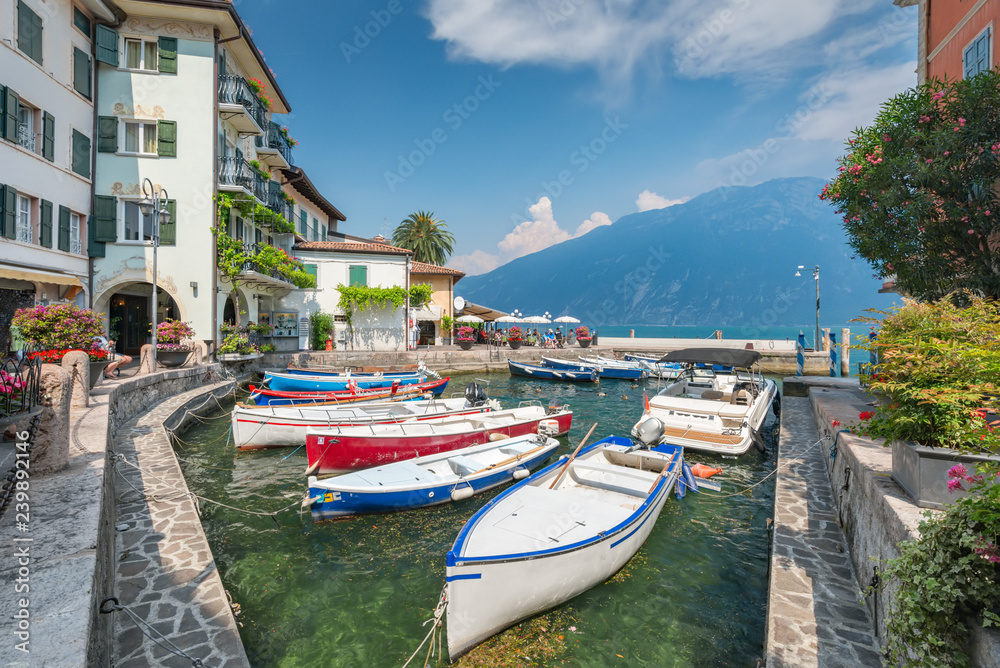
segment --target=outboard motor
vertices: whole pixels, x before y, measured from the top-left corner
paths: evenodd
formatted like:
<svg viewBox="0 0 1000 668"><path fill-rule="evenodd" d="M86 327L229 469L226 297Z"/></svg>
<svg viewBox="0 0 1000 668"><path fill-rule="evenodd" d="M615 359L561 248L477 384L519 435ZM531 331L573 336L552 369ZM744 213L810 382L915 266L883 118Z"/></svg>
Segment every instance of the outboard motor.
<svg viewBox="0 0 1000 668"><path fill-rule="evenodd" d="M474 382L470 382L465 389L465 397L469 405L473 407L477 407L484 404L488 401L488 397L482 386Z"/></svg>
<svg viewBox="0 0 1000 668"><path fill-rule="evenodd" d="M665 427L661 420L655 417L649 417L638 426L636 430L636 436L644 445L649 446L657 444L664 434Z"/></svg>
<svg viewBox="0 0 1000 668"><path fill-rule="evenodd" d="M547 414L553 414L559 412L564 409L564 404L562 400L557 398L551 399L548 405Z"/></svg>

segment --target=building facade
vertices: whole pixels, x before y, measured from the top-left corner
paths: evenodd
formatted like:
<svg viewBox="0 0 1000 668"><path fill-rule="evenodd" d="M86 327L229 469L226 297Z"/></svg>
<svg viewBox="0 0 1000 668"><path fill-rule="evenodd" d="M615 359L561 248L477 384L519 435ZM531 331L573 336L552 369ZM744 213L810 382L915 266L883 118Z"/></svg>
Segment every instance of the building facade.
<svg viewBox="0 0 1000 668"><path fill-rule="evenodd" d="M86 240L89 228L93 177L94 89L93 63L94 37L97 23L117 20L115 6L102 0L0 0L0 205L0 345L9 346L9 324L15 308L65 299L86 307L91 295Z"/></svg>
<svg viewBox="0 0 1000 668"><path fill-rule="evenodd" d="M430 303L412 313L411 317L419 328L419 345L441 345L444 339L450 339L452 334L441 325L443 316L454 317L454 286L466 274L459 270L415 261L411 261L411 284L423 283L431 285L433 291Z"/></svg>
<svg viewBox="0 0 1000 668"><path fill-rule="evenodd" d="M994 46L996 27L1000 18L1000 0L982 0L963 2L930 2L926 0L894 0L894 4L901 7L918 6L918 59L917 76L919 84L925 82L928 78L949 79L969 78L981 71L995 67L998 62Z"/></svg>

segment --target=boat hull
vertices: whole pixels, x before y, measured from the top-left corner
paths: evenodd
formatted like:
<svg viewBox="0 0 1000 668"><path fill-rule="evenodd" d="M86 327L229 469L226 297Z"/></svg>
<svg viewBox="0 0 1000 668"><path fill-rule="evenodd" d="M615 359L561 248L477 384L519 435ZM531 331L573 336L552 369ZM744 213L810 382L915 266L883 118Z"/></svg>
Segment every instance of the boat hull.
<svg viewBox="0 0 1000 668"><path fill-rule="evenodd" d="M401 385L410 385L424 382L427 377L414 374L386 376L352 376L333 377L312 376L275 372L265 372L265 382L269 389L280 391L305 392L318 392L341 391L349 389L352 385L360 389L389 388L395 383Z"/></svg>
<svg viewBox="0 0 1000 668"><path fill-rule="evenodd" d="M397 387L396 392L392 393L392 388L378 388L353 392L349 390L322 392L307 392L279 391L261 387L251 386L251 398L257 406L323 405L357 404L366 402L419 400L428 392L434 395L442 395L450 379L446 378L438 380Z"/></svg>
<svg viewBox="0 0 1000 668"><path fill-rule="evenodd" d="M596 382L598 378L597 371L593 369L585 370L564 370L525 364L508 360L509 372L514 375L539 379L578 382Z"/></svg>
<svg viewBox="0 0 1000 668"><path fill-rule="evenodd" d="M564 464L561 459L523 481L492 501L469 520L448 556L446 575L447 599L447 637L450 660L454 661L483 640L522 620L552 608L605 581L626 564L642 545L652 530L681 470L682 458L672 466L670 476L660 477L642 505L613 529L584 542L522 554L494 555L487 558L465 557L458 553L463 537L476 522L487 516L492 505L536 480L550 475ZM554 525L579 521L571 516L552 516ZM544 546L552 544L543 533L537 543ZM582 507L579 516L587 517Z"/></svg>
<svg viewBox="0 0 1000 668"><path fill-rule="evenodd" d="M400 425L401 431L397 434L365 434L360 430L348 428L340 432L306 430L306 449L310 470L315 469L319 475L331 475L464 448L485 443L500 436L515 437L538 432L540 421L553 419L558 425L556 435L568 434L572 421L572 412L561 411L556 413L540 415L536 418L513 422L496 427L487 427L461 432L407 436L405 432L406 425Z"/></svg>
<svg viewBox="0 0 1000 668"><path fill-rule="evenodd" d="M617 367L607 366L582 361L576 362L544 357L542 359L545 367L557 370L585 373L595 371L599 379L616 379L637 381L645 379L649 373L644 370L636 368Z"/></svg>

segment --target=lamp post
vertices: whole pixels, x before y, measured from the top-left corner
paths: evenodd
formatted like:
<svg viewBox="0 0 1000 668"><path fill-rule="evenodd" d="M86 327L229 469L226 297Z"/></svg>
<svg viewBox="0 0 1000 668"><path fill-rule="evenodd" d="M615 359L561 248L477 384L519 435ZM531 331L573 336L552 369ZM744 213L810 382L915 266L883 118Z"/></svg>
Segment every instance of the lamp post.
<svg viewBox="0 0 1000 668"><path fill-rule="evenodd" d="M813 276L815 281L816 303L816 324L814 344L814 348L817 352L821 349L820 334L820 306L819 283L819 265L815 265L813 272ZM799 265L795 274L795 277L801 277L801 271L805 268L803 265Z"/></svg>
<svg viewBox="0 0 1000 668"><path fill-rule="evenodd" d="M144 199L138 204L143 217L152 217L152 227L151 232L153 255L152 329L153 345L153 360L152 369L156 370L157 352L158 280L157 269L157 253L159 242L160 223L170 223L171 215L167 209L168 195L166 189L155 187L149 178L145 178L142 187Z"/></svg>

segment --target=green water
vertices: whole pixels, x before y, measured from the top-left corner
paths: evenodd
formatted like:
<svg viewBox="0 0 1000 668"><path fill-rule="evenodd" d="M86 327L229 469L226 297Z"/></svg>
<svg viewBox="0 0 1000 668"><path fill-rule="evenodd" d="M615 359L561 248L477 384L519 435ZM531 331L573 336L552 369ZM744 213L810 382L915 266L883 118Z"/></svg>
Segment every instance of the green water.
<svg viewBox="0 0 1000 668"><path fill-rule="evenodd" d="M241 608L242 637L253 666L401 666L428 631L422 624L437 602L445 577L445 555L465 520L498 491L432 509L317 524L295 508L273 520L202 503L204 527L225 585ZM615 581L600 585L562 605L565 638L553 658L520 658L515 665L630 666L752 666L762 653L766 607L768 547L767 519L773 516L773 476L748 494L724 498L705 492L669 500L645 545ZM305 493L305 451L273 450L238 454L227 440L228 422L221 412L192 427L175 446L190 488L197 494L243 508L272 511L292 503ZM454 375L448 390L459 390L475 377L490 379L489 393L509 408L524 400L562 399L574 409L573 429L558 453L571 452L594 422L599 423L591 442L607 435L626 435L642 409L643 389L624 381L604 380L600 386L552 383L497 374ZM775 467L776 447L767 428L768 453L754 451L736 461L691 453L687 459L722 466L723 494L739 491L758 481Z"/></svg>

